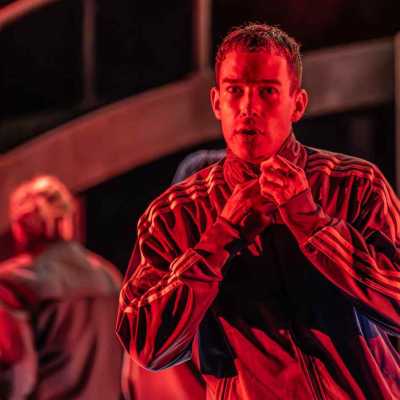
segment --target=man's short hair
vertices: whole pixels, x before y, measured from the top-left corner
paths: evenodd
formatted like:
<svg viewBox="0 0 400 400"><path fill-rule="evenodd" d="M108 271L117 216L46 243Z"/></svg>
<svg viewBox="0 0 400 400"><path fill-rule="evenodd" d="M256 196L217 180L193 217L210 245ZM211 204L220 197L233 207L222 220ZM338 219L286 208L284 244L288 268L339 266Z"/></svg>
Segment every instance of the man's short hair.
<svg viewBox="0 0 400 400"><path fill-rule="evenodd" d="M275 26L258 23L248 23L238 27L234 27L223 40L217 51L215 63L215 71L216 85L219 86L219 75L221 63L229 52L236 49L252 52L263 51L274 52L286 58L288 67L289 73L292 80L291 89L292 93L296 89L301 87L302 77L302 64L300 50L300 45L294 38L290 37L287 33Z"/></svg>

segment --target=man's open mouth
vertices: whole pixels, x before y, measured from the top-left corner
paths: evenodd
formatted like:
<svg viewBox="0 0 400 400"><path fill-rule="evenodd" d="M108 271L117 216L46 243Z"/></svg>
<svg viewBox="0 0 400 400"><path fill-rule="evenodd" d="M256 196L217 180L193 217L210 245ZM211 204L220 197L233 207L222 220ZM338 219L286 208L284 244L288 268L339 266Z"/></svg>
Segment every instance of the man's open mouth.
<svg viewBox="0 0 400 400"><path fill-rule="evenodd" d="M248 128L250 129L241 129L240 128L239 133L244 135L249 136L257 135L260 132L256 129L252 129Z"/></svg>

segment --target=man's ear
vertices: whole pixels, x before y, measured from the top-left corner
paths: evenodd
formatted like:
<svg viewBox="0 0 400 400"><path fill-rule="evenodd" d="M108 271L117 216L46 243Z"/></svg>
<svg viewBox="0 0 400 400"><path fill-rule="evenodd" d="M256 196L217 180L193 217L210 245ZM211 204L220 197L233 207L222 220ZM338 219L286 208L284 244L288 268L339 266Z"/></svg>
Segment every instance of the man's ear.
<svg viewBox="0 0 400 400"><path fill-rule="evenodd" d="M295 97L295 107L294 111L292 115L292 122L296 122L300 120L303 116L305 112L306 108L308 104L308 94L306 90L304 89L298 89L294 95Z"/></svg>
<svg viewBox="0 0 400 400"><path fill-rule="evenodd" d="M210 93L210 100L211 104L215 117L219 120L221 119L220 112L220 96L219 89L215 86L211 88Z"/></svg>

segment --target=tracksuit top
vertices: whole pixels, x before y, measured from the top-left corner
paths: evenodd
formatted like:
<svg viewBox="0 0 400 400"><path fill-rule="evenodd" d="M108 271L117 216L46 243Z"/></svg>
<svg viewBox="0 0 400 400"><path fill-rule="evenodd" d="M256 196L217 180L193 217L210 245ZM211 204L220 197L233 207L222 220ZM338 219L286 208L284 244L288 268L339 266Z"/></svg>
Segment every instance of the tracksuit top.
<svg viewBox="0 0 400 400"><path fill-rule="evenodd" d="M275 211L272 223L251 243L245 242L240 230L219 216L236 185L258 177L257 167L240 160L228 151L227 157L170 188L150 204L138 223L138 236L121 292L117 328L120 339L130 354L141 366L156 371L192 359L206 382L208 399L253 400L268 399L323 400L400 399L400 358L388 339L388 334L400 335L400 271L399 267L400 205L395 193L375 165L357 158L303 146L291 134L278 153L304 170L311 188L299 194Z"/></svg>

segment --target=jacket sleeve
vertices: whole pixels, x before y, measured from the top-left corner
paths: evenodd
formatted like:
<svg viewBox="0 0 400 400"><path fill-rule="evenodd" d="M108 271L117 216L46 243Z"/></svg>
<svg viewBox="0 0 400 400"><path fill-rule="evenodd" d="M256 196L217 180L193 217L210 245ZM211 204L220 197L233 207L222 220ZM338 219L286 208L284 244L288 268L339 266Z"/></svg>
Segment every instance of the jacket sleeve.
<svg viewBox="0 0 400 400"><path fill-rule="evenodd" d="M0 324L1 328L0 339L0 398L26 398L32 391L36 382L37 376L37 355L34 346L33 334L27 313L22 310L11 307L0 299ZM3 287L0 282L0 297L11 297L7 288Z"/></svg>
<svg viewBox="0 0 400 400"><path fill-rule="evenodd" d="M280 211L283 219L296 238L302 251L310 261L325 277L342 290L373 320L392 334L400 334L400 255L399 251L400 235L400 204L393 190L379 171L375 170L375 176L372 181L364 182L363 194L358 215L351 223L343 219L330 217L313 201L311 191L304 192L287 203Z"/></svg>
<svg viewBox="0 0 400 400"><path fill-rule="evenodd" d="M189 359L191 355L191 345L202 318L218 293L218 286L222 278L222 270L233 251L232 244L240 242L238 232L224 220L218 219L191 247L187 240L190 235L184 219L168 223L160 217L150 219L151 213L147 213L140 220L138 226L138 238L123 285L120 296L120 302L117 320L117 333L124 347L141 366L153 370L162 369Z"/></svg>

